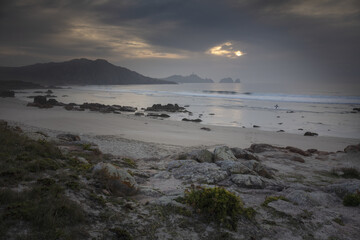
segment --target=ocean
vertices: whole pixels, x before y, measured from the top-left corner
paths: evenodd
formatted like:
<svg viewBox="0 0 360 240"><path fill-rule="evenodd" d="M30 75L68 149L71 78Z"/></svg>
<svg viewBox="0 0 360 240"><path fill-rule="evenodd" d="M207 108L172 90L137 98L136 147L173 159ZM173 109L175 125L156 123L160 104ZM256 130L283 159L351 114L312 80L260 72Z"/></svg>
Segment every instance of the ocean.
<svg viewBox="0 0 360 240"><path fill-rule="evenodd" d="M289 86L282 84L268 84L242 83L238 84L224 83L202 83L194 84L162 85L107 85L71 86L67 89L57 89L53 90L57 100L66 103L71 102L81 104L85 102L113 105L113 104L138 107L139 110L156 104L176 103L182 106L188 105L187 109L193 113L190 117L188 113L171 113L170 119L179 121L183 118L200 118L204 124L253 128L256 124L262 131L284 131L289 133L302 134L307 131L315 132L319 135L354 138L360 139L360 113L352 110L360 107L360 95L358 89L351 87L347 88L327 85L326 89L322 86L295 85ZM28 101L33 101L26 96L33 95L28 92L17 94L19 98Z"/></svg>

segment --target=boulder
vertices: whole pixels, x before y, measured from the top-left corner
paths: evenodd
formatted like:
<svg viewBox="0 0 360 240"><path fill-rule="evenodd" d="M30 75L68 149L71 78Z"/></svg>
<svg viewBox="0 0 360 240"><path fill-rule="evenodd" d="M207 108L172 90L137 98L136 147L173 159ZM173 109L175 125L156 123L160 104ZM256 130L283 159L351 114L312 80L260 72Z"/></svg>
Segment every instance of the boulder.
<svg viewBox="0 0 360 240"><path fill-rule="evenodd" d="M291 156L290 159L292 161L300 162L301 163L305 163L305 160L302 158L298 156Z"/></svg>
<svg viewBox="0 0 360 240"><path fill-rule="evenodd" d="M267 167L255 160L250 160L248 161L244 161L243 164L251 170L255 172L260 176L267 178L273 178L273 174L274 175L271 170L270 171Z"/></svg>
<svg viewBox="0 0 360 240"><path fill-rule="evenodd" d="M240 162L236 162L231 160L226 160L222 161L219 161L215 163L223 170L226 171L230 174L245 174L258 175L254 171Z"/></svg>
<svg viewBox="0 0 360 240"><path fill-rule="evenodd" d="M219 146L221 147L216 147L214 150L214 161L220 161L229 160L236 161L237 159L234 155L230 148L226 146Z"/></svg>
<svg viewBox="0 0 360 240"><path fill-rule="evenodd" d="M200 119L193 119L183 118L182 121L195 122L202 122L202 120Z"/></svg>
<svg viewBox="0 0 360 240"><path fill-rule="evenodd" d="M145 111L157 111L174 112L187 112L187 110L183 107L178 106L178 104L171 104L163 105L159 104L155 104L151 107L147 107Z"/></svg>
<svg viewBox="0 0 360 240"><path fill-rule="evenodd" d="M356 145L351 145L347 146L344 150L344 152L349 153L353 153L360 152L360 144Z"/></svg>
<svg viewBox="0 0 360 240"><path fill-rule="evenodd" d="M56 137L59 139L70 142L76 141L80 141L81 140L79 136L72 134L58 134Z"/></svg>
<svg viewBox="0 0 360 240"><path fill-rule="evenodd" d="M160 114L152 113L148 113L147 116L152 117L156 117L167 118L171 117L167 114Z"/></svg>
<svg viewBox="0 0 360 240"><path fill-rule="evenodd" d="M203 149L201 150L195 150L189 153L188 156L191 159L195 160L199 162L209 162L209 163L213 162L213 154L209 151L207 149Z"/></svg>
<svg viewBox="0 0 360 240"><path fill-rule="evenodd" d="M114 195L121 196L129 196L133 195L137 193L139 189L138 185L133 177L126 171L110 163L100 162L94 166L93 170L94 176L98 177L102 182Z"/></svg>
<svg viewBox="0 0 360 240"><path fill-rule="evenodd" d="M236 174L231 176L231 181L237 185L239 187L249 188L254 189L263 189L265 186L265 182L260 178L262 177L246 174Z"/></svg>
<svg viewBox="0 0 360 240"><path fill-rule="evenodd" d="M254 160L258 160L258 157L254 154L246 150L239 148L231 148L231 150L235 157L239 159Z"/></svg>
<svg viewBox="0 0 360 240"><path fill-rule="evenodd" d="M285 148L291 152L299 154L303 156L309 156L312 155L308 152L306 152L300 149L295 147L288 146Z"/></svg>
<svg viewBox="0 0 360 240"><path fill-rule="evenodd" d="M255 153L261 153L267 151L273 151L277 149L278 148L268 144L253 144L250 146L250 150Z"/></svg>
<svg viewBox="0 0 360 240"><path fill-rule="evenodd" d="M221 170L216 164L210 163L199 163L193 160L176 160L170 162L167 166L167 170L171 172L175 178L183 180L187 183L195 183L214 184L225 179L228 175L226 171Z"/></svg>
<svg viewBox="0 0 360 240"><path fill-rule="evenodd" d="M285 201L280 199L276 201L274 201L269 203L268 206L274 209L279 212L281 212L287 215L294 217L303 213L303 210L297 206L287 201Z"/></svg>
<svg viewBox="0 0 360 240"><path fill-rule="evenodd" d="M35 96L33 100L33 102L34 104L45 105L47 104L47 100L45 96Z"/></svg>
<svg viewBox="0 0 360 240"><path fill-rule="evenodd" d="M318 136L318 134L317 133L309 132L310 131L306 132L305 131L304 136Z"/></svg>

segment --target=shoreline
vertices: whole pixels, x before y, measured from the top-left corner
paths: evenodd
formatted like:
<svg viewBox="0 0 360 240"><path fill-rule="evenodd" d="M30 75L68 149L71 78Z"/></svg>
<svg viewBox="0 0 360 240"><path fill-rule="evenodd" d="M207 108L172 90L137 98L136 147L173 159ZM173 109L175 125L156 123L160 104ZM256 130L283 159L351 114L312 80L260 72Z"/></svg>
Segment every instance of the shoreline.
<svg viewBox="0 0 360 240"><path fill-rule="evenodd" d="M30 107L25 107L27 102L16 99L4 98L0 100L0 119L7 121L18 122L22 124L35 127L67 132L97 136L105 135L121 137L126 139L158 144L166 144L184 147L201 146L209 146L226 145L232 147L248 148L252 143L265 143L281 147L292 146L306 150L313 148L323 151L342 151L346 146L360 143L360 139L320 136L312 137L283 132L272 132L256 129L222 126L218 126L187 122L182 122L171 120L163 120L146 117L127 114L107 114L86 111L82 112L72 111L67 111L61 107L56 107L48 109L42 109ZM211 131L200 130L203 126L211 129Z"/></svg>

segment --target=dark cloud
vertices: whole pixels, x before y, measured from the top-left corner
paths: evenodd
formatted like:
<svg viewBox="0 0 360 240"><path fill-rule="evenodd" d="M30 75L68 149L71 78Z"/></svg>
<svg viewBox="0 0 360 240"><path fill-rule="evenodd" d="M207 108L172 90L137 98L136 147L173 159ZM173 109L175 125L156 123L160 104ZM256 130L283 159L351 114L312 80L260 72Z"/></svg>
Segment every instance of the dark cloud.
<svg viewBox="0 0 360 240"><path fill-rule="evenodd" d="M105 58L148 75L156 76L196 72L216 79L225 76L237 77L254 80L308 80L356 82L359 75L360 49L358 45L360 41L360 6L357 0L336 1L332 0L321 1L317 0L293 1L277 0L271 1L249 0L240 1L236 0L195 0L191 1L175 0L127 0L117 1L113 0L91 1L87 0L67 1L32 0L26 1L16 1L2 0L0 8L0 65L18 65L29 64L35 61L49 61L64 60L77 57ZM209 54L209 49L231 41L233 50L239 50L246 53L243 57L229 59L225 56L217 56ZM231 50L228 45L224 50Z"/></svg>

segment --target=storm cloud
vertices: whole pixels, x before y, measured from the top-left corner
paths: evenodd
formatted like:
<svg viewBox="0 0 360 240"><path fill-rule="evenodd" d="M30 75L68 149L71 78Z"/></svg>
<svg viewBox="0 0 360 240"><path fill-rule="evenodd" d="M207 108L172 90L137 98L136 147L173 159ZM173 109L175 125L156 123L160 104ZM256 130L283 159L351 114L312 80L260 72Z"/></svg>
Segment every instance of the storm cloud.
<svg viewBox="0 0 360 240"><path fill-rule="evenodd" d="M163 77L174 74L188 74L194 72L204 77L209 77L215 80L225 77L239 78L244 81L265 81L284 82L291 81L314 82L340 82L354 84L359 82L360 41L360 3L355 0L345 0L341 1L327 0L283 1L237 0L195 0L191 1L175 0L124 0L120 1L112 0L93 1L87 0L68 1L30 0L26 1L14 0L3 0L0 4L0 66L19 66L37 62L60 61L83 57L94 59L99 58L106 59L115 64L127 67L146 75L154 77Z"/></svg>

